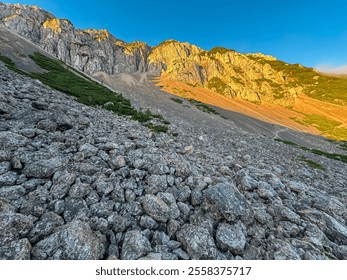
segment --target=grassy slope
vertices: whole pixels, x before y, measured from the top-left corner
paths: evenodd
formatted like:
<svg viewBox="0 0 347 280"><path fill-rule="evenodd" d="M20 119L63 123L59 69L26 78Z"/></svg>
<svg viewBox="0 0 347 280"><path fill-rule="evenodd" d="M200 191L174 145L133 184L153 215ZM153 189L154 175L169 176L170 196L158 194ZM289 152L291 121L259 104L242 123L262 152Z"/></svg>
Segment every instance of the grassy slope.
<svg viewBox="0 0 347 280"><path fill-rule="evenodd" d="M92 80L86 76L80 73L76 74L69 70L67 66L60 61L51 59L39 53L34 53L31 57L36 63L39 66L47 71L46 73L26 73L18 69L12 61L12 60L4 56L0 56L0 60L4 62L7 67L12 70L17 72L39 80L49 86L55 89L75 97L78 102L91 106L100 106L119 115L131 116L133 119L145 124L149 128L156 132L167 132L169 128L165 125L170 123L161 116L159 115L153 115L150 111L142 112L132 107L130 101L119 94L115 93L107 88Z"/></svg>

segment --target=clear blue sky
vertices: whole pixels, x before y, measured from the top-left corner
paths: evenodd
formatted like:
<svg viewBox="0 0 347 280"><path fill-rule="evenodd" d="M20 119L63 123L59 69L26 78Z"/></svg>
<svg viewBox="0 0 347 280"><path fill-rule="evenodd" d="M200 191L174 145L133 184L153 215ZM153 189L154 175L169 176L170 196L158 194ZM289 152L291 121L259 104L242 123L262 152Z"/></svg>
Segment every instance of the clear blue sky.
<svg viewBox="0 0 347 280"><path fill-rule="evenodd" d="M248 0L215 0L205 1L177 0L173 1L153 0L115 0L97 1L65 0L55 1L27 0L11 1L1 0L6 3L17 3L33 5L37 5L51 12L59 18L68 18L78 28L88 28L107 29L116 37L129 42L136 40L144 41L151 45L156 45L166 39L174 39L193 43L205 49L210 49L215 46L222 46L242 52L260 52L273 55L279 59L294 63L298 63L314 67L324 64L334 67L347 65L347 0L290 0L286 1L272 0L252 1Z"/></svg>

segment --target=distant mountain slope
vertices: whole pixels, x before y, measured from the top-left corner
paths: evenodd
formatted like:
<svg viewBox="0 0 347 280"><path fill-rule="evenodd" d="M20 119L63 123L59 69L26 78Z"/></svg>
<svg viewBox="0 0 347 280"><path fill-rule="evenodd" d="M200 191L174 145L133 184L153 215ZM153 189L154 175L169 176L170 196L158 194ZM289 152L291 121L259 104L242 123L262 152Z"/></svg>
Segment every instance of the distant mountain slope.
<svg viewBox="0 0 347 280"><path fill-rule="evenodd" d="M242 54L235 51L219 47L206 51L194 45L173 40L167 40L155 47L151 47L143 42L127 43L115 37L106 30L82 30L75 28L69 20L63 19L57 19L54 15L35 6L4 4L0 2L0 20L6 27L37 44L51 54L82 71L90 74L104 72L110 75L121 73L147 72L160 77L159 83L165 90L178 95L199 99L198 89L210 90L229 98L239 98L262 106L266 104L276 104L289 109L282 119L285 121L270 118L270 121L288 125L294 122L314 128L317 132L336 139L347 139L347 108L347 79L324 75L311 68L296 64L288 64L273 57L261 54ZM331 104L339 106L334 109L338 114L325 110ZM312 109L319 103L323 102L321 108ZM301 115L293 118L293 110ZM327 128L322 123L330 123ZM234 110L238 108L228 108Z"/></svg>

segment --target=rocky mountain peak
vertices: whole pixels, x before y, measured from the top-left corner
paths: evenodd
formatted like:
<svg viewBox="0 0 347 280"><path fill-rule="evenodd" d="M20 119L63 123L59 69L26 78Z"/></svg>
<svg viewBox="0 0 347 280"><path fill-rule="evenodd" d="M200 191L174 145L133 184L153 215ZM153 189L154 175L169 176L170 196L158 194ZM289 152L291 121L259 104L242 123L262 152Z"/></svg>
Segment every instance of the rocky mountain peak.
<svg viewBox="0 0 347 280"><path fill-rule="evenodd" d="M110 36L110 34L108 30L103 29L99 30L91 29L87 29L83 31L83 32L87 33L93 37L95 39L100 42L109 38Z"/></svg>

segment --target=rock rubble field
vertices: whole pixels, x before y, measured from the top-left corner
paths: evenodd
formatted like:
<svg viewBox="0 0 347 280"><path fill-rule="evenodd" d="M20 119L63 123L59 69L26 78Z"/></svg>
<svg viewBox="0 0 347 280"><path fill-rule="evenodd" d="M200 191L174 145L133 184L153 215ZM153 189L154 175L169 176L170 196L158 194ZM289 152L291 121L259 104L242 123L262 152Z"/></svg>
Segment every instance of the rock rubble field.
<svg viewBox="0 0 347 280"><path fill-rule="evenodd" d="M75 102L73 98L45 86L41 82L13 73L0 62L0 259L136 259L155 260L222 259L234 260L277 259L347 259L347 194L346 164L314 155L261 136L227 128L224 134L205 135L193 134L173 123L168 133L156 134L137 122L102 109L89 107ZM298 159L299 154L320 161L326 170L314 169Z"/></svg>

